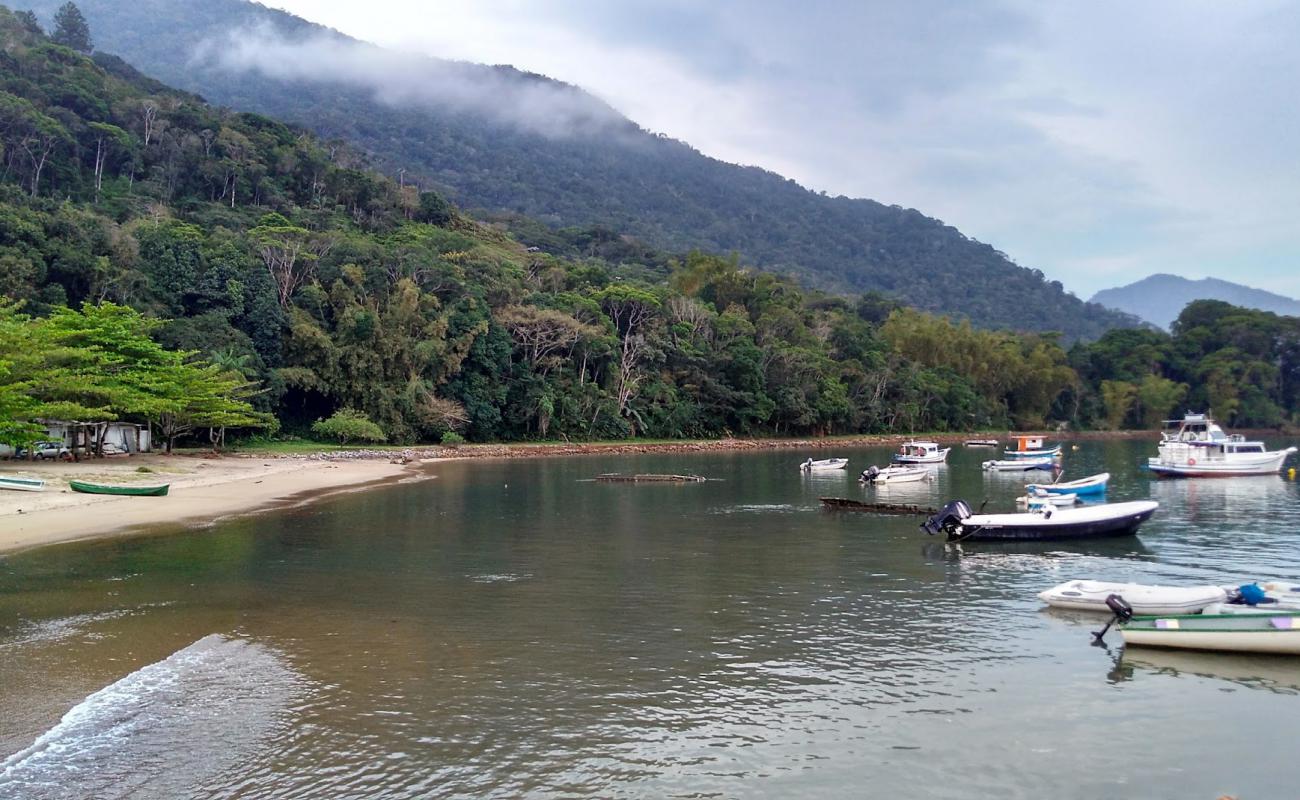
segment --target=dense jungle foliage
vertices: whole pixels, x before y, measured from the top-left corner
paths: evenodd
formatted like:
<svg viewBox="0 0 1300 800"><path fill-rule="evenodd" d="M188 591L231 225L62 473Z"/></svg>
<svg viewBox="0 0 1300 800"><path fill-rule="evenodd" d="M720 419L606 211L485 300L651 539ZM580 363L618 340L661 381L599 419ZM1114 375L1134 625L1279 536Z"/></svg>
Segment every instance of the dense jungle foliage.
<svg viewBox="0 0 1300 800"><path fill-rule="evenodd" d="M511 68L399 57L373 48L387 85L380 91L372 75L352 81L320 47L267 59L296 62L291 75L312 74L310 81L239 69L218 63L250 39L298 42L324 37L352 48L365 46L291 15L242 0L80 0L98 47L126 59L145 73L226 106L300 124L327 138L341 138L368 152L385 172L428 184L481 217L508 221L521 241L544 247L545 227L601 227L634 236L661 250L735 253L754 267L797 277L806 286L842 293L882 291L915 308L970 319L976 327L1063 333L1065 342L1096 338L1109 328L1137 326L1136 318L1080 300L1037 270L1017 266L1004 254L917 210L812 192L772 172L709 159L686 144L645 131L581 89ZM480 102L429 100L429 88L453 82ZM42 19L49 20L63 0L31 0Z"/></svg>
<svg viewBox="0 0 1300 800"><path fill-rule="evenodd" d="M563 229L550 233L546 252L525 246L500 229L465 218L442 197L371 171L356 150L262 116L225 111L160 85L112 56L89 57L46 39L33 18L0 9L0 290L35 327L85 308L84 319L138 312L148 334L168 352L197 352L233 386L257 386L239 394L290 431L305 432L320 420L373 421L388 441L483 440L816 434L1027 428L1065 421L1080 426L1146 424L1186 406L1212 407L1228 425L1276 424L1296 417L1300 321L1213 303L1192 304L1170 334L1123 329L1065 351L1055 335L985 331L901 306L883 295L828 296L726 258L696 251L674 258L601 229ZM0 353L0 389L29 386L12 340Z"/></svg>

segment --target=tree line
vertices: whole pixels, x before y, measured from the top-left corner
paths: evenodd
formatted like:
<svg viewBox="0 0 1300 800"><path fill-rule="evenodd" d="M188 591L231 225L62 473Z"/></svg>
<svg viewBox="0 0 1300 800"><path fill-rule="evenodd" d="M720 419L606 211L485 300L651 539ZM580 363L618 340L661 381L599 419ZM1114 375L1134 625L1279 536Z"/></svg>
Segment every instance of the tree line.
<svg viewBox="0 0 1300 800"><path fill-rule="evenodd" d="M1296 418L1297 321L1220 305L1193 304L1169 336L1135 328L1066 348L1057 334L990 331L904 307L885 295L833 296L709 252L669 254L601 228L548 230L544 246L523 247L504 227L471 220L434 192L376 173L356 150L262 116L224 111L144 77L116 58L86 55L51 41L26 21L0 8L0 285L7 328L29 343L0 349L2 436L31 435L32 418L128 417L153 420L169 432L258 426L398 442L816 435L1041 427L1062 422L1081 427L1142 425L1189 403L1212 408L1229 424L1279 424ZM84 345L96 356L66 375L60 358ZM101 325L114 333L60 340L58 331ZM105 350L117 335L137 350ZM63 393L68 386L100 387L79 396Z"/></svg>

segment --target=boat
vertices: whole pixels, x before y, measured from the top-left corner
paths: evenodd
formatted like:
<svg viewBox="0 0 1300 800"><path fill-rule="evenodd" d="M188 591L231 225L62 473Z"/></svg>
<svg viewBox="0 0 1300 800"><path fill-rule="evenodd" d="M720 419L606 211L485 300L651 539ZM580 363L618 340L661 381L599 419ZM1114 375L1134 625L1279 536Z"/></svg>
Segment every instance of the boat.
<svg viewBox="0 0 1300 800"><path fill-rule="evenodd" d="M954 500L920 526L929 534L945 533L949 542L980 541L1022 542L1027 541L1067 540L1131 535L1158 509L1158 502L1140 501L1082 506L1074 509L1054 509L1050 507L1025 512L1004 514L974 514L965 500Z"/></svg>
<svg viewBox="0 0 1300 800"><path fill-rule="evenodd" d="M1186 413L1182 420L1171 420L1166 423L1171 429L1162 433L1157 456L1148 459L1148 469L1161 477L1207 477L1275 474L1280 470L1287 457L1298 449L1294 447L1269 452L1262 441L1247 440L1239 434L1228 435L1208 414Z"/></svg>
<svg viewBox="0 0 1300 800"><path fill-rule="evenodd" d="M1224 587L1212 585L1182 587L1084 580L1071 580L1040 592L1037 597L1051 607L1067 609L1108 613L1107 598L1111 595L1119 595L1129 604L1135 613L1145 615L1174 615L1198 613L1207 607L1226 601L1228 594Z"/></svg>
<svg viewBox="0 0 1300 800"><path fill-rule="evenodd" d="M38 479L4 475L0 475L0 489L6 489L22 491L40 491L44 489L45 481Z"/></svg>
<svg viewBox="0 0 1300 800"><path fill-rule="evenodd" d="M1046 484L1030 484L1025 487L1030 493L1041 492L1050 494L1071 493L1077 495L1096 495L1105 493L1110 473L1102 473L1071 481Z"/></svg>
<svg viewBox="0 0 1300 800"><path fill-rule="evenodd" d="M860 482L882 485L930 480L934 477L934 473L925 467L892 465L882 469L873 466L863 472L860 477Z"/></svg>
<svg viewBox="0 0 1300 800"><path fill-rule="evenodd" d="M126 496L167 496L169 488L169 483L157 486L110 486L70 480L69 485L74 492L94 494Z"/></svg>
<svg viewBox="0 0 1300 800"><path fill-rule="evenodd" d="M963 445L967 447L998 447L1001 443L996 439L971 439L963 442Z"/></svg>
<svg viewBox="0 0 1300 800"><path fill-rule="evenodd" d="M800 465L800 469L805 472L812 471L835 470L846 469L848 462L848 458L833 458L818 460L814 460L810 458Z"/></svg>
<svg viewBox="0 0 1300 800"><path fill-rule="evenodd" d="M899 451L892 456L893 462L900 464L940 463L945 462L951 448L940 448L937 443L928 441L908 441L901 445Z"/></svg>
<svg viewBox="0 0 1300 800"><path fill-rule="evenodd" d="M1300 611L1268 614L1229 614L1157 615L1135 616L1120 622L1119 629L1126 645L1198 650L1300 655Z"/></svg>
<svg viewBox="0 0 1300 800"><path fill-rule="evenodd" d="M1060 444L1050 447L1046 446L1042 437L1038 436L1030 436L1018 435L1013 437L1013 444L1004 451L1004 456L1011 458L1036 458L1060 455L1062 448Z"/></svg>
<svg viewBox="0 0 1300 800"><path fill-rule="evenodd" d="M1300 611L1300 584L1289 583L1277 581L1267 581L1245 585L1224 587L1228 598L1204 609L1202 613L1229 614L1256 613L1268 613L1279 610Z"/></svg>
<svg viewBox="0 0 1300 800"><path fill-rule="evenodd" d="M1049 494L1045 493L1035 493L1031 493L1017 498L1016 503L1020 506L1026 506L1032 509L1045 506L1069 507L1079 503L1078 496L1072 493Z"/></svg>
<svg viewBox="0 0 1300 800"><path fill-rule="evenodd" d="M1034 470L1053 470L1056 465L1055 459L1050 458L1026 459L996 460L983 461L981 465L984 471L1007 472L1024 472Z"/></svg>

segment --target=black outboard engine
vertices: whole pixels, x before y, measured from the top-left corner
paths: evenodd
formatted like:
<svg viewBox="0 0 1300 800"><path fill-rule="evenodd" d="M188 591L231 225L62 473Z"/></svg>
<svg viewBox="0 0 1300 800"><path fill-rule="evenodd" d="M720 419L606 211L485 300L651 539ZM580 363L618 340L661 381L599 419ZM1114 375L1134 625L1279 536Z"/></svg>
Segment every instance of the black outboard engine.
<svg viewBox="0 0 1300 800"><path fill-rule="evenodd" d="M874 478L880 474L880 470L877 466L873 465L862 472L859 481L863 483L870 483Z"/></svg>
<svg viewBox="0 0 1300 800"><path fill-rule="evenodd" d="M963 500L954 500L945 505L938 513L931 517L921 526L923 530L932 535L942 532L951 534L960 526L963 521L972 515L972 511L968 503Z"/></svg>

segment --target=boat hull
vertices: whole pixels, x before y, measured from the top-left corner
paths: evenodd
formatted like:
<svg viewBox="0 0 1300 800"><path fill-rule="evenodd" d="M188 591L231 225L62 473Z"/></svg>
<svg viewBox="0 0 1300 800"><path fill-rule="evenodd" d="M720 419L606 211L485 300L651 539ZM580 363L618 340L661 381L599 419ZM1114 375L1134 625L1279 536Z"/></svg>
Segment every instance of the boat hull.
<svg viewBox="0 0 1300 800"><path fill-rule="evenodd" d="M1053 513L1032 513L971 516L947 532L948 540L956 542L1010 542L1079 540L1134 535L1137 530L1158 508L1158 504L1150 501L1137 501L1109 506L1093 506L1075 510L1063 510Z"/></svg>
<svg viewBox="0 0 1300 800"><path fill-rule="evenodd" d="M1300 655L1300 613L1278 613L1274 614L1200 615L1160 617L1152 616L1136 617L1120 626L1120 631L1126 645L1209 651Z"/></svg>
<svg viewBox="0 0 1300 800"><path fill-rule="evenodd" d="M1105 600L1112 594L1121 596L1138 615L1177 615L1197 613L1214 604L1223 602L1227 597L1227 591L1222 587L1210 585L1187 587L1177 587L1083 580L1076 580L1063 583L1039 593L1038 597L1050 607L1102 613L1110 613Z"/></svg>
<svg viewBox="0 0 1300 800"><path fill-rule="evenodd" d="M1002 472L1024 472L1036 470L1052 470L1056 464L1050 459L1025 459L1023 460L992 460L983 462L982 467L985 471Z"/></svg>
<svg viewBox="0 0 1300 800"><path fill-rule="evenodd" d="M1030 484L1025 488L1031 493L1038 491L1050 494L1101 495L1105 493L1110 475L1107 472L1091 477L1069 482L1048 484Z"/></svg>
<svg viewBox="0 0 1300 800"><path fill-rule="evenodd" d="M43 491L45 484L44 480L4 476L0 476L0 489L20 491Z"/></svg>
<svg viewBox="0 0 1300 800"><path fill-rule="evenodd" d="M107 486L76 481L69 481L70 488L75 492L94 494L120 496L167 496L169 489L169 484L147 487L143 486L137 487Z"/></svg>
<svg viewBox="0 0 1300 800"><path fill-rule="evenodd" d="M1004 451L1004 456L1008 458L1033 458L1054 457L1060 455L1062 451L1062 447L1058 444L1056 447L1037 450L1008 450Z"/></svg>

